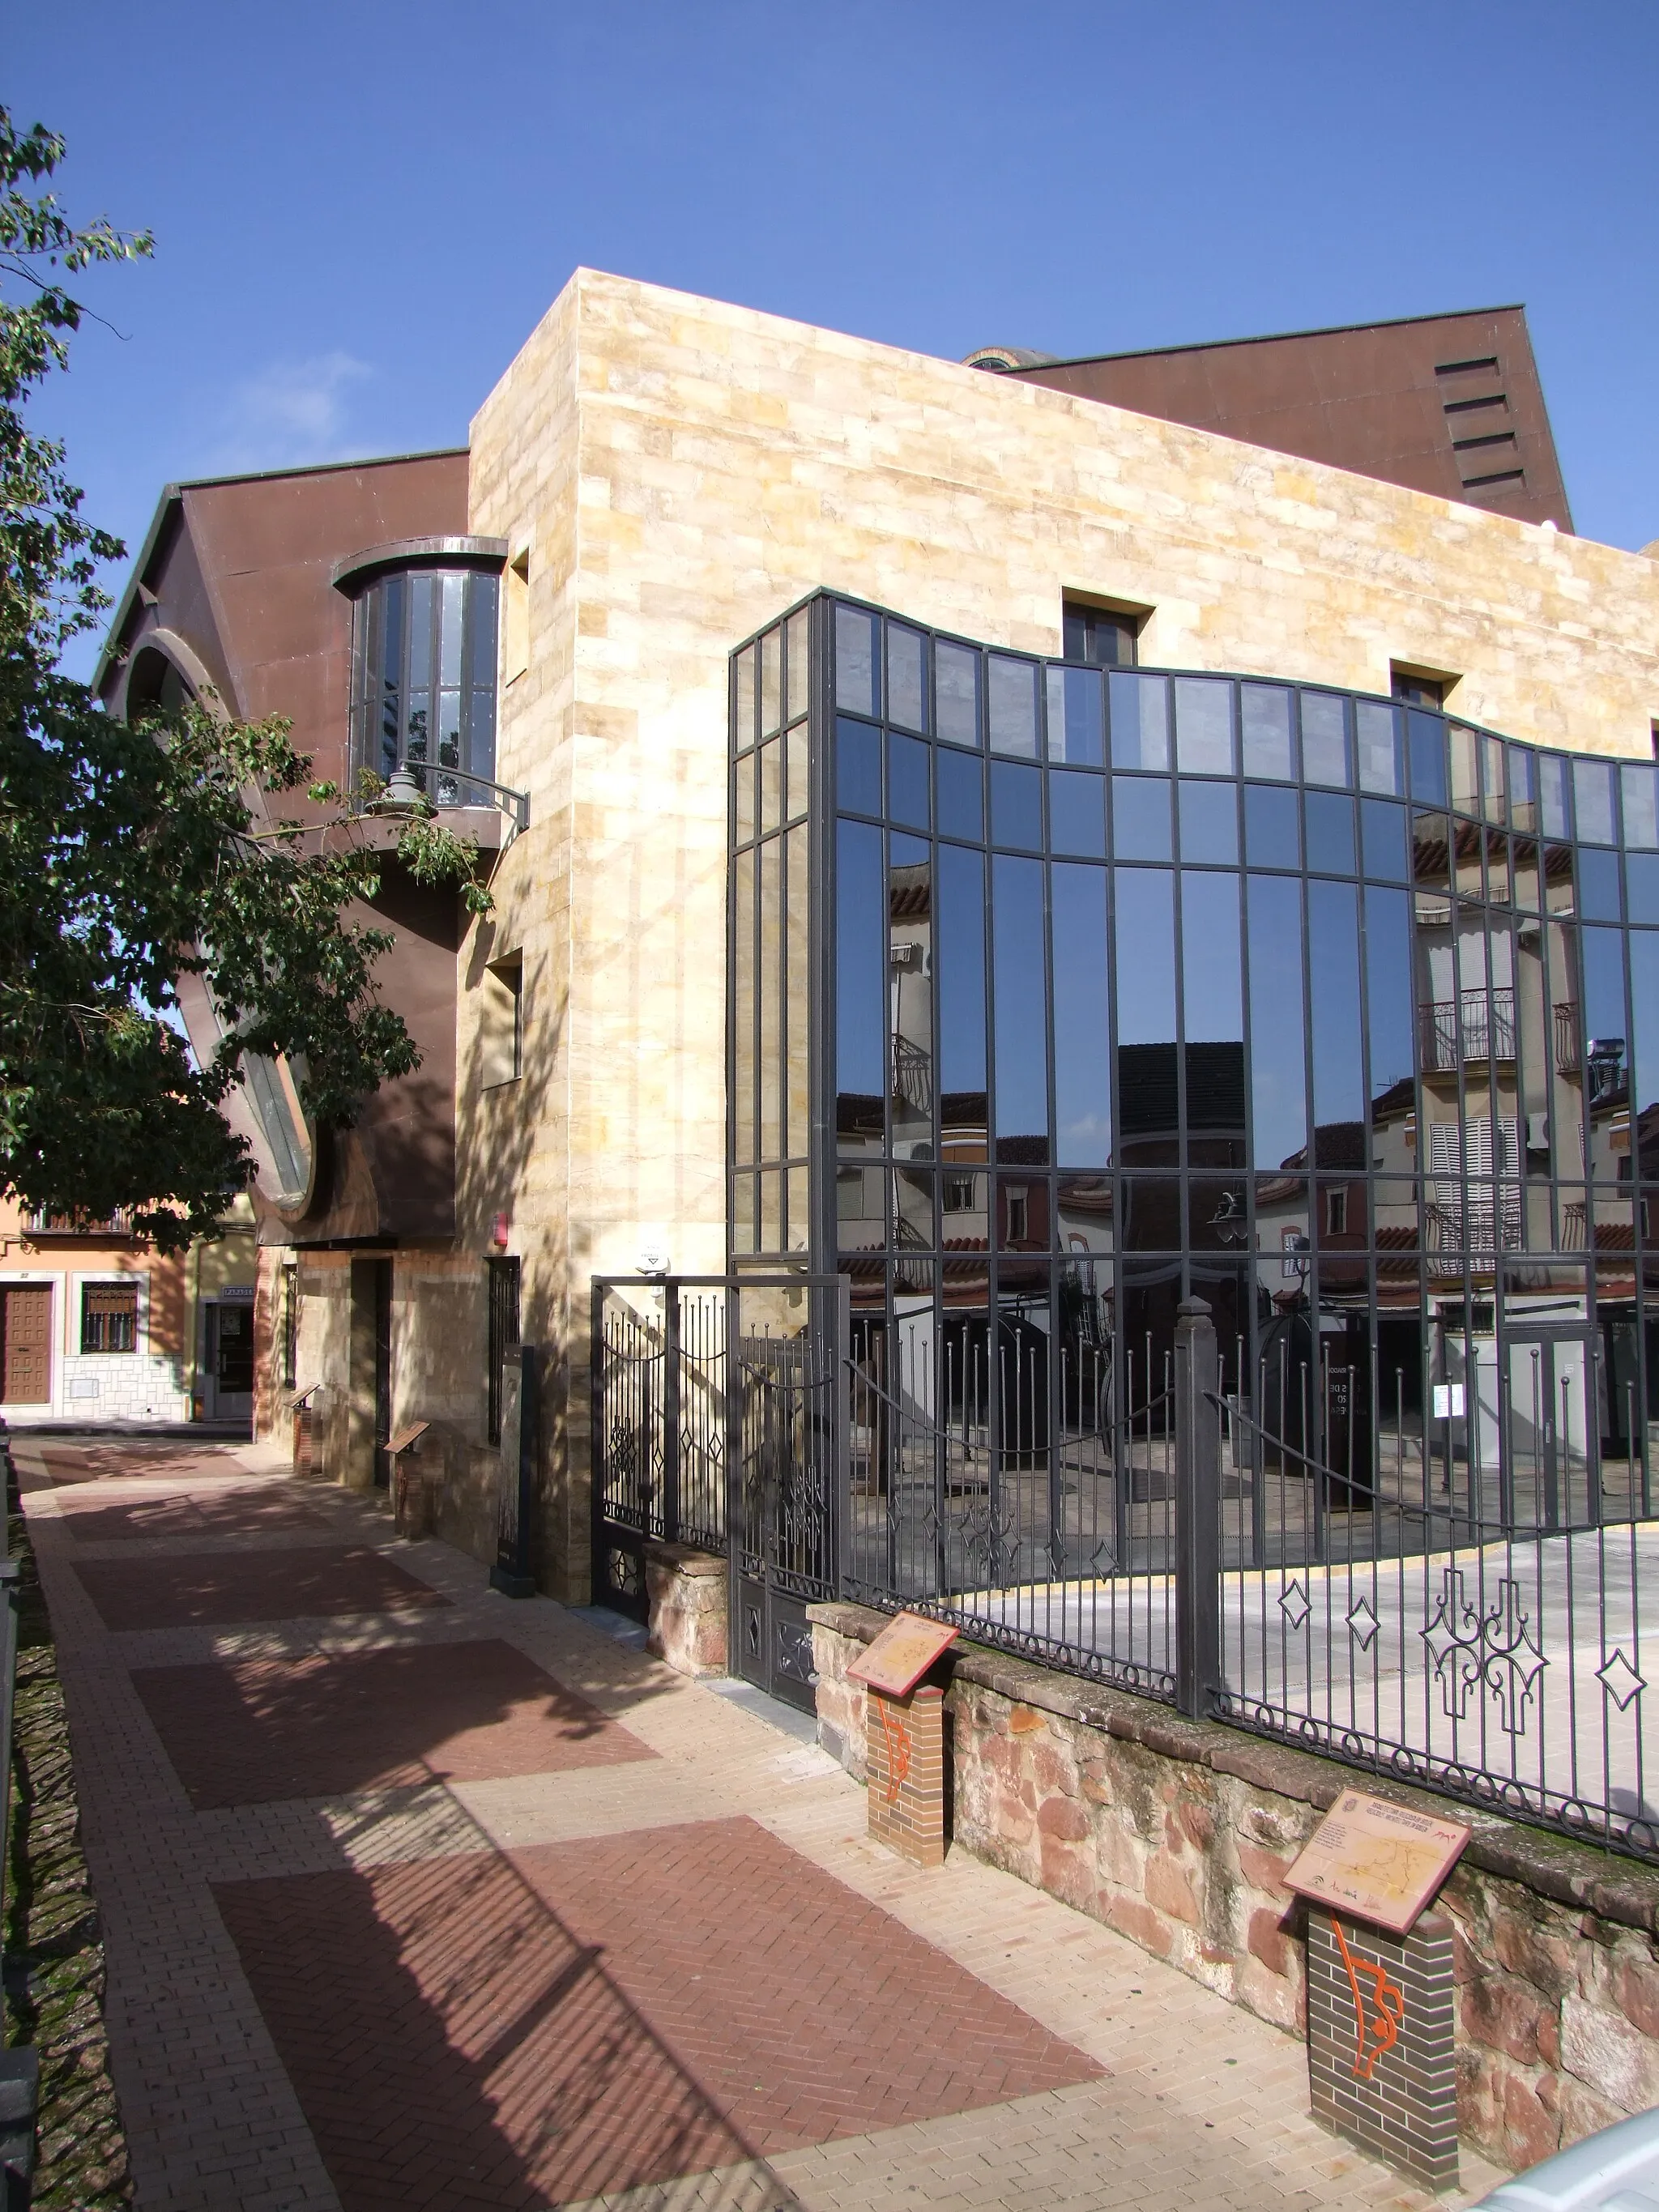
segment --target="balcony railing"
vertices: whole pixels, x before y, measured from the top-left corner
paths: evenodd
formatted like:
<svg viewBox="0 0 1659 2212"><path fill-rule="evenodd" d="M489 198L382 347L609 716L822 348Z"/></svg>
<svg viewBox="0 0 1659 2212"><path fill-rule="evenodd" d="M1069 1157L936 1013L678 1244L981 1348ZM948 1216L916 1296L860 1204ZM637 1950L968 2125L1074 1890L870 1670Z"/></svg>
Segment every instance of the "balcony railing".
<svg viewBox="0 0 1659 2212"><path fill-rule="evenodd" d="M1553 1006L1557 1071L1563 1075L1576 1076L1581 1073L1581 1050L1578 1009L1572 1002L1559 1002Z"/></svg>
<svg viewBox="0 0 1659 2212"><path fill-rule="evenodd" d="M907 1038L896 1035L892 1039L893 1057L892 1085L895 1102L902 1101L915 1113L922 1115L932 1112L933 1071L932 1055Z"/></svg>
<svg viewBox="0 0 1659 2212"><path fill-rule="evenodd" d="M28 1237L129 1237L133 1234L131 1211L123 1208L106 1217L96 1218L34 1209L24 1209L21 1220L22 1233Z"/></svg>
<svg viewBox="0 0 1659 2212"><path fill-rule="evenodd" d="M1427 1072L1453 1072L1462 1062L1513 1060L1516 1055L1515 994L1512 987L1465 991L1457 1000L1430 1003L1423 1008L1422 1033L1423 1066Z"/></svg>

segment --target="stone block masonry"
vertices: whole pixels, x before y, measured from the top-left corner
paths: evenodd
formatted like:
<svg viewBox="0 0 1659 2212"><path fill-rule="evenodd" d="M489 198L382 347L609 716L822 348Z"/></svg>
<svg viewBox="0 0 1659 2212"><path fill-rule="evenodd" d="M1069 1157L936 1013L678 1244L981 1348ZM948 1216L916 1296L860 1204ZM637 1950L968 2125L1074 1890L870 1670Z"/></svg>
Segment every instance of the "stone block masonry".
<svg viewBox="0 0 1659 2212"><path fill-rule="evenodd" d="M1437 2190L1458 2181L1456 2072L1454 2054L1454 1954L1452 1922L1444 1912L1426 1912L1406 1937L1398 1936L1307 1906L1307 2027L1312 2106L1316 2117Z"/></svg>
<svg viewBox="0 0 1659 2212"><path fill-rule="evenodd" d="M647 1602L647 1651L684 1674L694 1677L726 1675L728 1666L727 1596L728 1562L723 1558L680 1545L652 1541L645 1547L645 1573Z"/></svg>
<svg viewBox="0 0 1659 2212"><path fill-rule="evenodd" d="M1350 1769L1217 1724L1189 1721L1154 1702L973 1646L958 1646L946 1662L953 1843L1096 1918L1232 2002L1291 2034L1305 2038L1309 2001L1306 1915L1283 1883L1289 1865L1353 1773ZM1659 1872L1477 1808L1458 1808L1474 1835L1437 1902L1451 1926L1458 2124L1462 2139L1513 2171L1620 2118L1659 2103ZM821 1742L861 1779L875 1758L864 1692L846 1669L885 1624L885 1616L854 1605L811 1607ZM1365 1787L1444 1816L1447 1802L1377 1778Z"/></svg>
<svg viewBox="0 0 1659 2212"><path fill-rule="evenodd" d="M902 1698L872 1688L866 1691L868 1790L868 1831L871 1836L918 1866L942 1866L945 1852L946 1734L944 1688L939 1685L922 1683Z"/></svg>

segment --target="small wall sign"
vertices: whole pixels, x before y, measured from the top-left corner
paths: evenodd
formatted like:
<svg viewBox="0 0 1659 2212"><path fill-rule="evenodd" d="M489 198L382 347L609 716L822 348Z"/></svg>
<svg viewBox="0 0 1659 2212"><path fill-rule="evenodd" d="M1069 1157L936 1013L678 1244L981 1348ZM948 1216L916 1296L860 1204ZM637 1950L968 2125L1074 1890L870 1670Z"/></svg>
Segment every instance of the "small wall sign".
<svg viewBox="0 0 1659 2212"><path fill-rule="evenodd" d="M1346 1912L1401 1936L1408 1933L1464 1849L1472 1832L1468 1826L1352 1790L1342 1794L1285 1875L1287 1887L1332 1911Z"/></svg>
<svg viewBox="0 0 1659 2212"><path fill-rule="evenodd" d="M956 1628L905 1611L897 1615L848 1669L848 1677L892 1697L904 1697L957 1636Z"/></svg>

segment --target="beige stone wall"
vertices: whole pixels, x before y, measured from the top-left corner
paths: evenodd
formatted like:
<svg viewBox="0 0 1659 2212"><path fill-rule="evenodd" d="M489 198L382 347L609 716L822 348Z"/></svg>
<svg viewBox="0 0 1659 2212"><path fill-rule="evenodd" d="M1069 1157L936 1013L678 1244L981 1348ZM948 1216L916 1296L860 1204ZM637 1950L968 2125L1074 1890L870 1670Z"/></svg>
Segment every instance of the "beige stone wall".
<svg viewBox="0 0 1659 2212"><path fill-rule="evenodd" d="M591 1272L629 1269L643 1242L665 1245L677 1270L718 1267L723 1260L725 771L727 656L733 644L816 586L836 586L991 642L1055 652L1066 590L1151 607L1142 656L1150 663L1308 678L1387 691L1391 659L1459 673L1458 710L1522 738L1645 757L1659 704L1659 566L1630 555L1395 487L859 339L584 270L576 274L473 421L470 527L531 550L531 663L503 699L498 775L531 794L532 826L496 870L497 915L464 951L459 1030L460 1249L483 1255L490 1214L507 1208L525 1268L526 1329L549 1346L550 1553L570 1595L585 1586L586 1286ZM494 1093L477 1090L477 982L483 961L523 950L528 1030L526 1078Z"/></svg>

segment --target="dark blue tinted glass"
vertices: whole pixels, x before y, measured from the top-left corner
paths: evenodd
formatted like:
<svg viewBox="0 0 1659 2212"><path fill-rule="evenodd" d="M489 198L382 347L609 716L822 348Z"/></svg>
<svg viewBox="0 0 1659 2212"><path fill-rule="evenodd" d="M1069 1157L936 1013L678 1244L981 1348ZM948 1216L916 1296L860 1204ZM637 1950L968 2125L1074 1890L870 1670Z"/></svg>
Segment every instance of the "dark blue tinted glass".
<svg viewBox="0 0 1659 2212"><path fill-rule="evenodd" d="M836 1086L839 1093L879 1100L884 1089L886 941L881 833L871 826L845 822L838 826L836 873Z"/></svg>
<svg viewBox="0 0 1659 2212"><path fill-rule="evenodd" d="M856 714L874 715L879 712L878 692L879 666L877 645L878 631L875 616L854 608L838 605L836 611L836 668L837 707Z"/></svg>
<svg viewBox="0 0 1659 2212"><path fill-rule="evenodd" d="M1409 1100L1414 1072L1409 903L1407 892L1372 886L1364 893L1370 1088L1374 1111L1380 1101L1389 1100L1390 1110L1398 1101L1389 1097L1403 1083Z"/></svg>
<svg viewBox="0 0 1659 2212"><path fill-rule="evenodd" d="M1311 1036L1315 1133L1331 1149L1337 1141L1328 1133L1343 1125L1359 1122L1364 1109L1361 1048L1357 896L1354 886L1316 881L1308 886L1308 933L1312 1002Z"/></svg>
<svg viewBox="0 0 1659 2212"><path fill-rule="evenodd" d="M1413 711L1407 716L1412 795L1419 805L1444 806L1447 803L1445 726L1439 718Z"/></svg>
<svg viewBox="0 0 1659 2212"><path fill-rule="evenodd" d="M1104 869L1060 864L1052 871L1052 916L1054 1007L1054 1055L1057 1159L1060 1166L1103 1166L1109 1162L1111 1140L1107 975L1106 878Z"/></svg>
<svg viewBox="0 0 1659 2212"><path fill-rule="evenodd" d="M1246 785L1245 790L1246 857L1250 867L1297 867L1301 860L1296 792L1271 785Z"/></svg>
<svg viewBox="0 0 1659 2212"><path fill-rule="evenodd" d="M1626 884L1630 920L1636 923L1659 924L1659 855L1631 854L1626 857Z"/></svg>
<svg viewBox="0 0 1659 2212"><path fill-rule="evenodd" d="M1183 1036L1186 1043L1243 1041L1240 957L1240 880L1237 874L1183 871L1181 878L1183 988Z"/></svg>
<svg viewBox="0 0 1659 2212"><path fill-rule="evenodd" d="M995 1057L995 1127L999 1157L1024 1163L1048 1158L1047 981L1043 947L1043 864L1000 854L994 860L993 927Z"/></svg>
<svg viewBox="0 0 1659 2212"><path fill-rule="evenodd" d="M1585 1045L1589 1056L1617 1073L1602 1079L1609 1090L1622 1084L1628 1063L1625 995L1625 933L1610 928L1589 927L1581 932L1583 966Z"/></svg>
<svg viewBox="0 0 1659 2212"><path fill-rule="evenodd" d="M1306 1143L1304 1024L1303 941L1300 883L1287 878L1252 876L1248 885L1249 959L1254 1159L1257 1168L1274 1168L1291 1162Z"/></svg>
<svg viewBox="0 0 1659 2212"><path fill-rule="evenodd" d="M1368 877L1389 881L1408 880L1408 870L1405 808L1385 800L1368 798L1361 802L1364 873Z"/></svg>
<svg viewBox="0 0 1659 2212"><path fill-rule="evenodd" d="M1629 933L1630 975L1635 1035L1632 1099L1637 1139L1644 1155L1641 1171L1646 1176L1652 1176L1650 1139L1643 1145L1641 1132L1649 1117L1659 1109L1659 932L1639 930ZM1659 1237L1659 1226L1650 1219L1649 1243Z"/></svg>
<svg viewBox="0 0 1659 2212"><path fill-rule="evenodd" d="M1578 852L1580 912L1587 920L1616 921L1620 919L1618 854L1610 850L1583 847Z"/></svg>
<svg viewBox="0 0 1659 2212"><path fill-rule="evenodd" d="M1176 1035L1173 896L1174 877L1170 870L1129 868L1116 872L1114 880L1118 1027L1120 1045L1167 1043L1173 1048Z"/></svg>
<svg viewBox="0 0 1659 2212"><path fill-rule="evenodd" d="M929 828L928 768L931 748L917 739L889 734L889 814L894 822L925 831Z"/></svg>
<svg viewBox="0 0 1659 2212"><path fill-rule="evenodd" d="M1056 770L1050 772L1049 792L1051 843L1054 852L1099 859L1105 852L1104 781L1100 775Z"/></svg>
<svg viewBox="0 0 1659 2212"><path fill-rule="evenodd" d="M840 810L876 815L881 812L881 732L875 727L842 717L836 723L836 799Z"/></svg>
<svg viewBox="0 0 1659 2212"><path fill-rule="evenodd" d="M936 755L939 834L978 842L983 838L982 766L981 757L941 746Z"/></svg>
<svg viewBox="0 0 1659 2212"><path fill-rule="evenodd" d="M1238 859L1237 786L1231 782L1209 782L1182 779L1178 787L1178 806L1182 860L1185 862L1235 866Z"/></svg>
<svg viewBox="0 0 1659 2212"><path fill-rule="evenodd" d="M1167 860L1171 857L1170 784L1167 778L1113 777L1113 850L1117 860Z"/></svg>
<svg viewBox="0 0 1659 2212"><path fill-rule="evenodd" d="M993 843L1001 847L1038 850L1042 849L1041 772L1036 768L997 760L991 766Z"/></svg>
<svg viewBox="0 0 1659 2212"><path fill-rule="evenodd" d="M1310 791L1305 795L1307 866L1310 871L1351 875L1356 872L1353 802L1343 793Z"/></svg>
<svg viewBox="0 0 1659 2212"><path fill-rule="evenodd" d="M984 931L984 858L981 853L941 845L938 858L939 929L938 985L942 1106L947 1125L953 1118L949 1110L949 1094L984 1093L987 1079ZM977 1118L983 1121L982 1097Z"/></svg>

